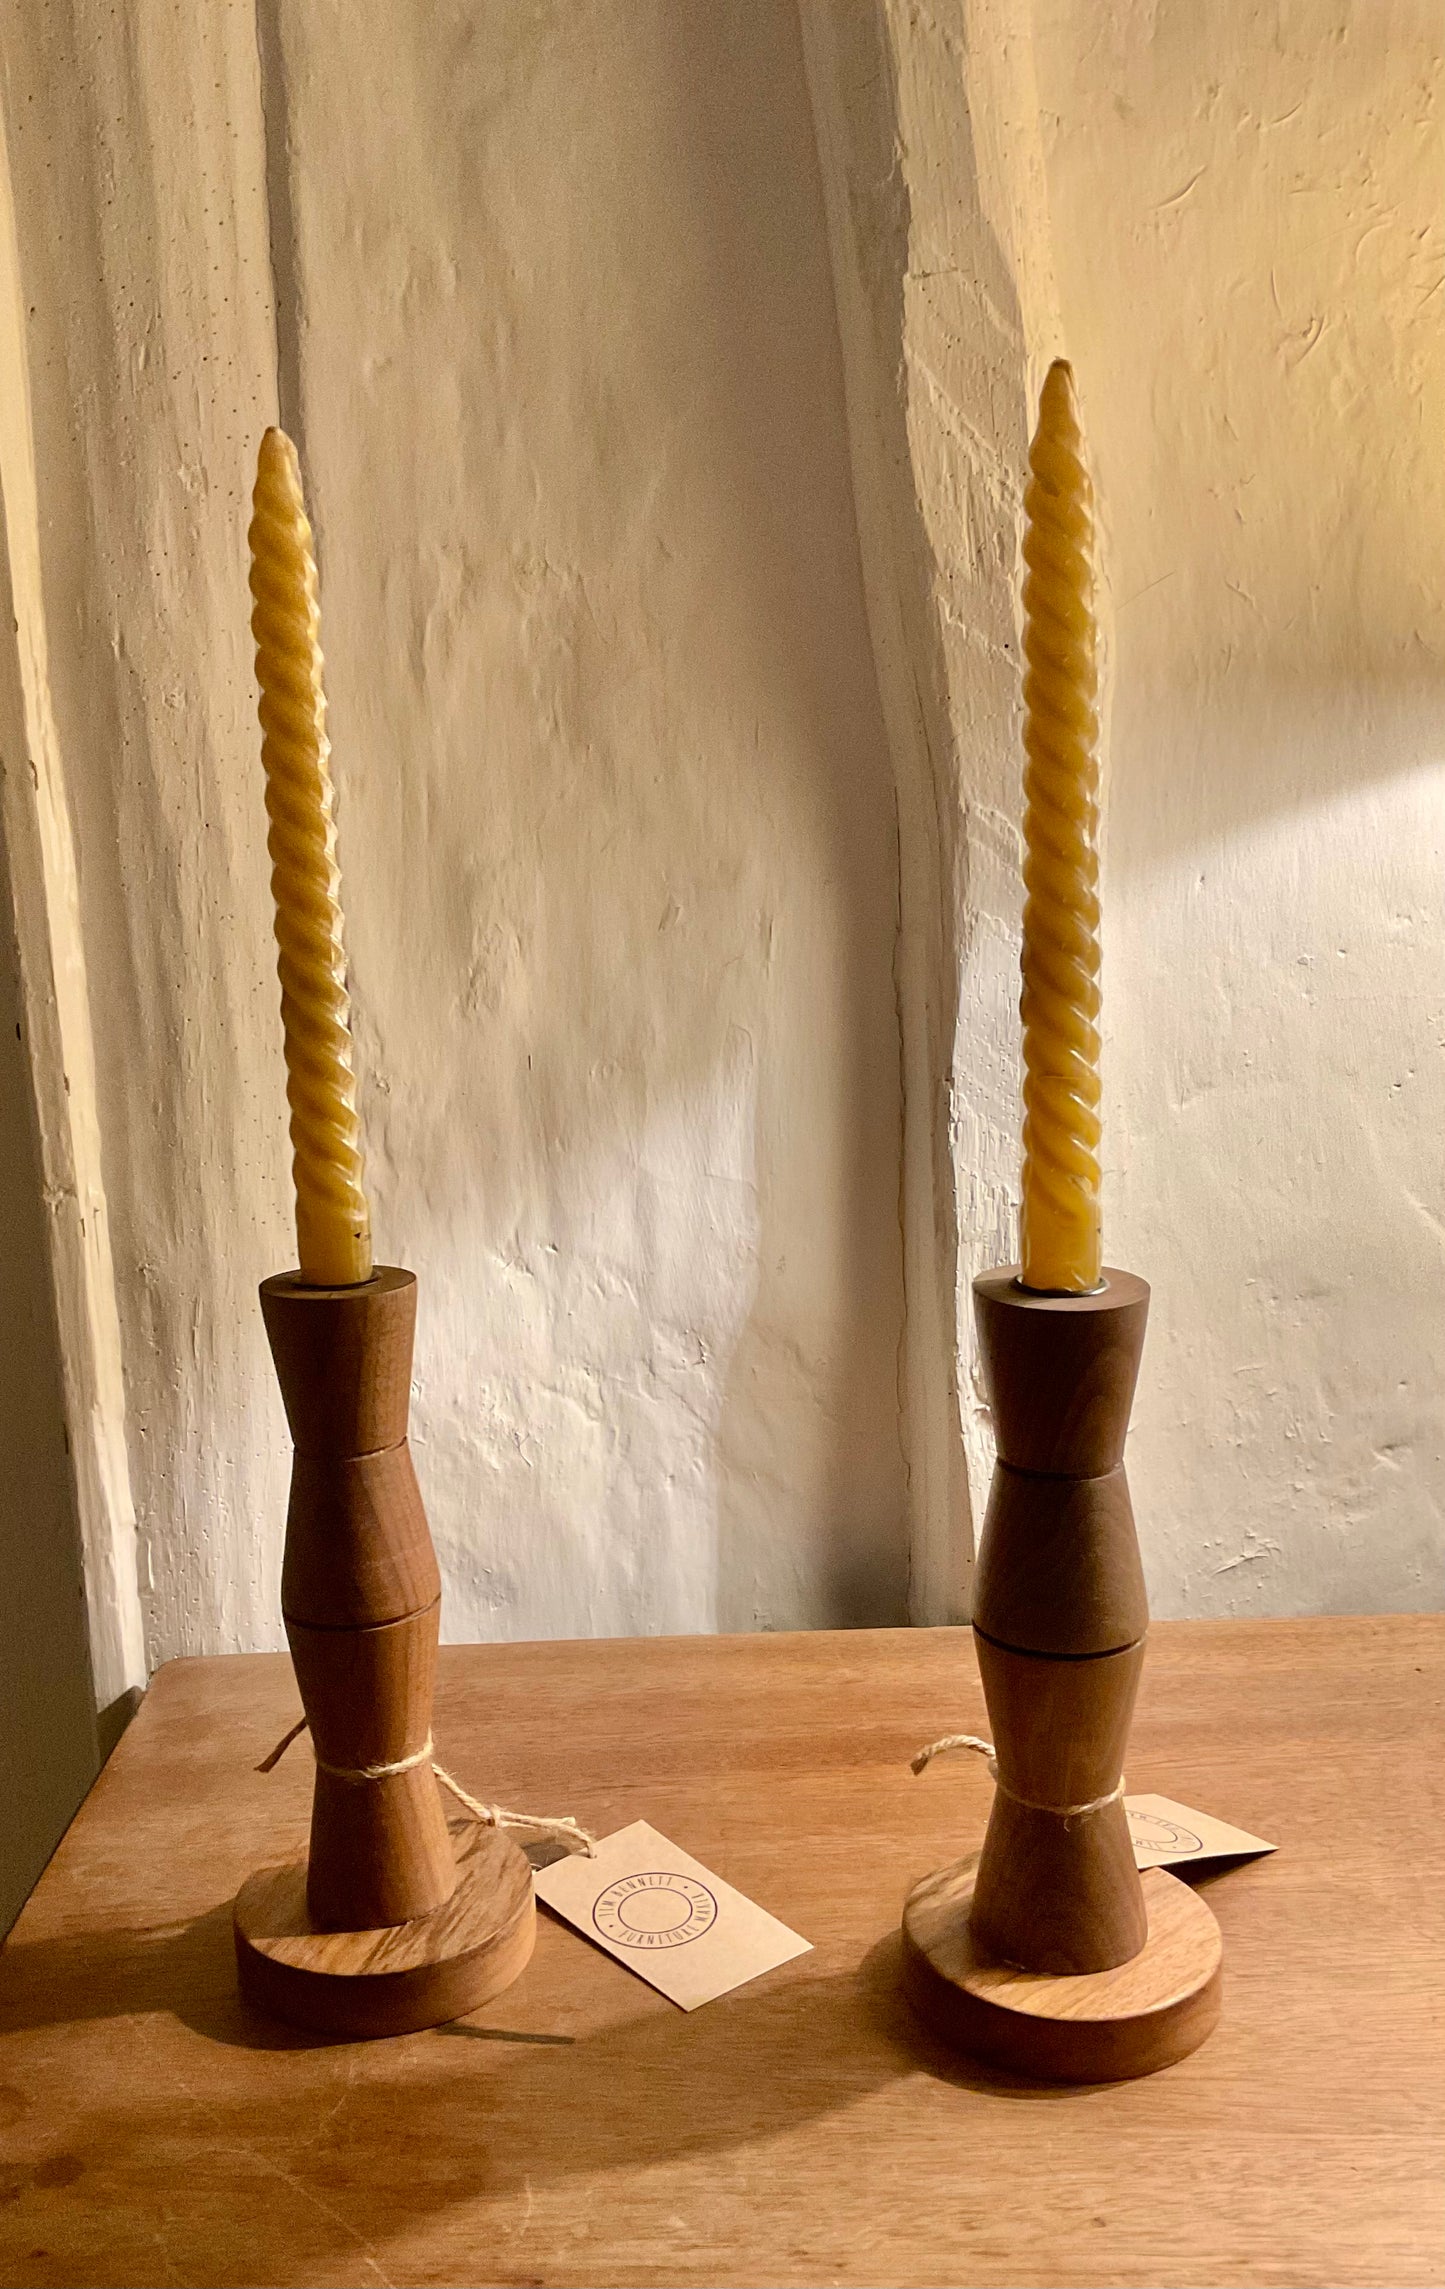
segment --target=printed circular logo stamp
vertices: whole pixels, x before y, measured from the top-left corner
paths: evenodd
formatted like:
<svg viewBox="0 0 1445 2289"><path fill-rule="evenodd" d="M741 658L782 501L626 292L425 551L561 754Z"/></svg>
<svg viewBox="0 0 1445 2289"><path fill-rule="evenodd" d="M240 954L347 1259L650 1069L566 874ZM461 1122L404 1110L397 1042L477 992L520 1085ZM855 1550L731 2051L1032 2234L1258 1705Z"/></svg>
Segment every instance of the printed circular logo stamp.
<svg viewBox="0 0 1445 2289"><path fill-rule="evenodd" d="M689 1877L666 1871L645 1871L617 1880L599 1895L593 1906L593 1920L600 1933L615 1945L645 1951L681 1946L699 1938L713 1926L718 1912L716 1899L705 1886Z"/></svg>
<svg viewBox="0 0 1445 2289"><path fill-rule="evenodd" d="M1131 1839L1137 1845L1149 1850L1181 1854L1202 1851L1202 1840L1197 1834L1157 1814L1129 1808L1128 1817Z"/></svg>

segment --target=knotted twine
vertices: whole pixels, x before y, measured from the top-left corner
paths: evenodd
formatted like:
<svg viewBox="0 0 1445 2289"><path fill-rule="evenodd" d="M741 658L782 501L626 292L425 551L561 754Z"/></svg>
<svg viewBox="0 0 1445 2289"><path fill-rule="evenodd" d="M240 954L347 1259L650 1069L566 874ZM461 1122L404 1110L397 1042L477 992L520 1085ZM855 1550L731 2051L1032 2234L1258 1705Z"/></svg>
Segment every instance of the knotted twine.
<svg viewBox="0 0 1445 2289"><path fill-rule="evenodd" d="M440 1784L480 1823L500 1829L526 1829L553 1839L570 1851L593 1857L596 1839L570 1816L555 1817L533 1815L477 1800L432 1758L433 1740L430 1733L421 1747L400 1760L358 1767L338 1767L316 1756L317 1768L344 1782L357 1785L397 1776L430 1760L433 1773ZM264 1774L273 1770L295 1740L309 1727L304 1714L255 1769Z"/></svg>
<svg viewBox="0 0 1445 2289"><path fill-rule="evenodd" d="M962 1748L983 1755L988 1761L989 1773L1002 1794L1024 1807L1070 1819L1097 1811L1123 1797L1126 1784L1122 1775L1115 1789L1086 1802L1062 1806L1041 1803L1019 1795L1004 1784L999 1776L995 1744L979 1736L956 1734L943 1737L924 1748L912 1759L910 1768L915 1775L921 1774L933 1758Z"/></svg>

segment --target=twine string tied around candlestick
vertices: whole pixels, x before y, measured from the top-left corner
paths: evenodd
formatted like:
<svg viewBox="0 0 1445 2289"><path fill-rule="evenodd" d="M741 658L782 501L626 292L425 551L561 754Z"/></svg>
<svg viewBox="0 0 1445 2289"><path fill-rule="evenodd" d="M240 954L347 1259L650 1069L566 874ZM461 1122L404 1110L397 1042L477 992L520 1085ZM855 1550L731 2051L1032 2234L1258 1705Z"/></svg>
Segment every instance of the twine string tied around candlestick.
<svg viewBox="0 0 1445 2289"><path fill-rule="evenodd" d="M476 1799L432 1758L433 1742L430 1733L421 1747L400 1760L357 1767L340 1767L316 1756L317 1768L344 1782L357 1785L375 1782L409 1771L428 1761L438 1782L480 1823L500 1829L525 1829L560 1842L568 1851L594 1857L596 1839L572 1817L534 1815ZM310 1729L304 1715L255 1769L262 1774L271 1772L300 1734Z"/></svg>
<svg viewBox="0 0 1445 2289"><path fill-rule="evenodd" d="M1123 1797L1126 1783L1122 1775L1115 1787L1106 1793L1085 1802L1060 1806L1023 1797L1003 1783L999 1775L995 1744L981 1737L967 1734L956 1734L942 1737L921 1750L911 1761L910 1770L920 1775L935 1756L965 1749L987 1758L990 1776L1003 1795L1025 1808L1053 1814L1068 1820L1098 1811Z"/></svg>

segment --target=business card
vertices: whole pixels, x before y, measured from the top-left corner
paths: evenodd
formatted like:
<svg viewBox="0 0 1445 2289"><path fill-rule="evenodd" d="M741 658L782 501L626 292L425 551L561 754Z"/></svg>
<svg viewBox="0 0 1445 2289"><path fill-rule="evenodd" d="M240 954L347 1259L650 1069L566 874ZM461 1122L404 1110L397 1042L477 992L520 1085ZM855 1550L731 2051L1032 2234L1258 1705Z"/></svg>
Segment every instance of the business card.
<svg viewBox="0 0 1445 2289"><path fill-rule="evenodd" d="M535 1873L536 1896L590 1940L689 2012L809 1950L812 1945L641 1820L599 1841L592 1856L561 1859Z"/></svg>
<svg viewBox="0 0 1445 2289"><path fill-rule="evenodd" d="M1260 1855L1277 1849L1275 1845L1213 1817L1157 1794L1128 1795L1124 1802L1138 1868L1183 1865L1189 1862Z"/></svg>

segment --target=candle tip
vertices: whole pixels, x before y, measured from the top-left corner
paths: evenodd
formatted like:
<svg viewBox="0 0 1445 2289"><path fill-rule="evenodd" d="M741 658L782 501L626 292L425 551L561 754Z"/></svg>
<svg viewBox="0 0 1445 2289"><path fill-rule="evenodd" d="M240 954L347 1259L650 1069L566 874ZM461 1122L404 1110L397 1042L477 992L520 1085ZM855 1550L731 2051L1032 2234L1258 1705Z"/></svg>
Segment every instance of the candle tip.
<svg viewBox="0 0 1445 2289"><path fill-rule="evenodd" d="M1040 395L1040 411L1051 406L1074 408L1074 377L1072 365L1068 360L1060 358L1054 360L1049 366Z"/></svg>
<svg viewBox="0 0 1445 2289"><path fill-rule="evenodd" d="M270 425L264 430L258 451L258 475L267 471L284 471L299 484L299 457L294 443L286 431L277 425Z"/></svg>
<svg viewBox="0 0 1445 2289"><path fill-rule="evenodd" d="M277 426L268 426L263 434L258 451L253 501L258 517L264 511L287 522L304 524L306 541L310 545L310 526L306 517L304 489L296 447L287 433ZM254 553L256 539L256 529L253 524L251 539Z"/></svg>

